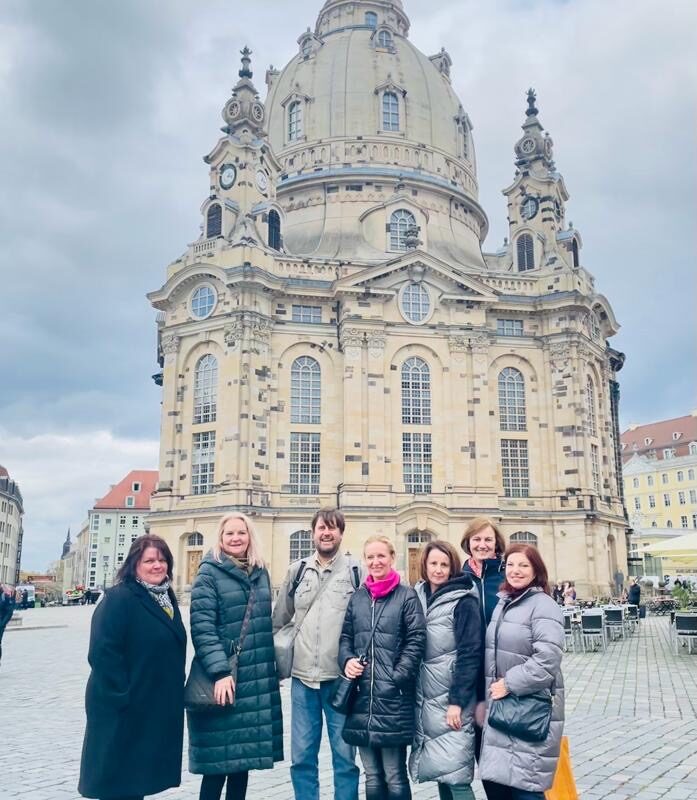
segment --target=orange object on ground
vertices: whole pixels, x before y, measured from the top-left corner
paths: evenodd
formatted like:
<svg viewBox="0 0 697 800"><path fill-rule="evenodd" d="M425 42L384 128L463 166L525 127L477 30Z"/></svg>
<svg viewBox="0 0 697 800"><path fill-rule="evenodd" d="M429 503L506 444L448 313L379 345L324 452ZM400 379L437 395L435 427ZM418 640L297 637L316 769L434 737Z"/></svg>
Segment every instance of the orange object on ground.
<svg viewBox="0 0 697 800"><path fill-rule="evenodd" d="M568 737L563 736L561 742L561 748L553 785L551 789L545 793L546 800L579 800L579 795L575 783L571 761Z"/></svg>

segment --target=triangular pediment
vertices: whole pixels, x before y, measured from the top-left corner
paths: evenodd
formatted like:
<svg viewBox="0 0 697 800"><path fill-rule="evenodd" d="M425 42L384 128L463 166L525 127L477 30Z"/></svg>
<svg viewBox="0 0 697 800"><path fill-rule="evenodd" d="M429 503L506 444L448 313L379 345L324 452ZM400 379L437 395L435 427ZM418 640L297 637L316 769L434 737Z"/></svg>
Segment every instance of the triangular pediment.
<svg viewBox="0 0 697 800"><path fill-rule="evenodd" d="M358 293L368 291L379 292L391 292L408 280L422 281L438 284L444 292L454 299L459 298L481 303L496 302L499 292L486 285L473 275L467 274L439 259L420 250L414 250L383 263L342 278L335 285L336 292Z"/></svg>

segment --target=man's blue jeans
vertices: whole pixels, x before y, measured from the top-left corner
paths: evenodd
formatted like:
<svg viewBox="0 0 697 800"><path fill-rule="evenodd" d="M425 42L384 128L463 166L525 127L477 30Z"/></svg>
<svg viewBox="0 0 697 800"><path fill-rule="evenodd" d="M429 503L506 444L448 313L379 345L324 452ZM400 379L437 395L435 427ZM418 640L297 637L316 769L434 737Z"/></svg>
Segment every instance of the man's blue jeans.
<svg viewBox="0 0 697 800"><path fill-rule="evenodd" d="M342 738L345 716L334 710L329 704L333 681L325 681L320 684L320 689L311 689L296 678L292 678L291 689L291 777L296 800L319 800L318 754L320 747L323 719L323 714L326 719L328 736L332 755L335 800L358 800L359 769L355 762L355 748L347 744Z"/></svg>

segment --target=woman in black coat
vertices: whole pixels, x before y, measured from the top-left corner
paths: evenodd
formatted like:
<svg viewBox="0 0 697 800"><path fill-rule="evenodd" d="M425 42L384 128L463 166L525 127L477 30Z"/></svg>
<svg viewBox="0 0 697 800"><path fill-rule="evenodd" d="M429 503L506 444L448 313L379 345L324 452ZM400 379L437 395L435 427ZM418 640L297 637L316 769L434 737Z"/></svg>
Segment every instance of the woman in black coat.
<svg viewBox="0 0 697 800"><path fill-rule="evenodd" d="M275 762L283 760L283 737L281 703L274 652L271 615L271 586L268 572L264 566L257 537L249 519L241 513L229 513L220 522L216 546L202 561L192 592L191 611L191 634L198 660L209 677L215 681L214 693L220 709L188 713L189 745L189 768L192 773L203 775L199 800L219 800L225 783L227 800L242 800L246 796L249 770L272 768ZM237 673L233 678L230 667L230 654L233 648L239 649ZM241 630L249 603L247 631Z"/></svg>
<svg viewBox="0 0 697 800"><path fill-rule="evenodd" d="M411 796L406 765L406 747L411 744L414 733L416 680L426 641L425 621L421 604L414 590L401 584L399 574L394 570L395 552L392 542L385 536L374 536L367 539L363 549L369 577L353 595L348 605L340 641L339 664L348 679L358 678L358 689L354 705L346 720L342 736L347 743L358 747L366 776L366 800L410 800ZM369 645L373 625L376 633Z"/></svg>
<svg viewBox="0 0 697 800"><path fill-rule="evenodd" d="M186 634L170 583L173 567L172 555L165 541L158 536L146 535L135 540L116 578L116 585L108 590L93 614L88 658L91 669L86 691L87 722L81 762L79 791L84 797L105 800L138 800L181 784L184 713L183 691L185 672Z"/></svg>

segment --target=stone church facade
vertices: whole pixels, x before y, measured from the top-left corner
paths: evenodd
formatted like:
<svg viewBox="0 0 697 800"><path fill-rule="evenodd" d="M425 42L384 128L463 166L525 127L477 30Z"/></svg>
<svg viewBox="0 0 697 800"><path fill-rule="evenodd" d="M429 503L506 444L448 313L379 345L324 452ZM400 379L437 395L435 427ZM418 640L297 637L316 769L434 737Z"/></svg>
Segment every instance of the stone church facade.
<svg viewBox="0 0 697 800"><path fill-rule="evenodd" d="M574 579L581 594L606 593L617 565L626 566L625 522L620 480L617 373L624 358L607 344L620 326L583 263L581 236L566 219L567 188L555 165L553 141L540 124L535 94L530 90L510 186L504 190L511 233L497 253L481 252L489 221L479 202L472 123L451 85L452 60L446 50L426 57L409 41L409 20L399 0L327 0L313 29L300 36L297 53L283 71L268 70L265 102L254 86L249 50L243 52L239 81L223 108L224 134L206 157L210 190L202 206L202 233L168 269L164 286L148 295L158 314L162 422L159 484L151 503L150 530L167 538L176 557L176 588L185 594L223 513L234 508L254 516L276 584L291 560L310 551L309 520L319 506L340 506L347 518L346 549L357 554L368 534L385 533L396 541L399 570L414 580L421 544L436 536L457 543L471 517L483 514L496 518L508 539L535 542L555 579Z"/></svg>

